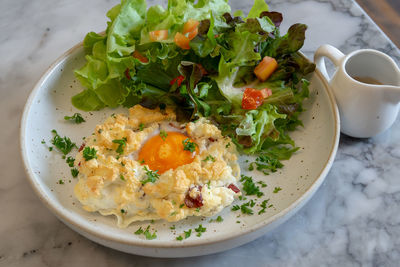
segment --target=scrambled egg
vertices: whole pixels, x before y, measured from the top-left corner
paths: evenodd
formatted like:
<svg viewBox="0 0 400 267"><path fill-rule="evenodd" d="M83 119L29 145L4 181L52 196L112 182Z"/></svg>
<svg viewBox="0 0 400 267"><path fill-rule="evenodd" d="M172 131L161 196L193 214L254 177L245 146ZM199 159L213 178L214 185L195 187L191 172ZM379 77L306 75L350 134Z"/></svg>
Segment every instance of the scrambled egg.
<svg viewBox="0 0 400 267"><path fill-rule="evenodd" d="M90 212L99 212L103 215L116 215L119 227L125 227L135 221L164 219L170 222L178 221L190 216L211 216L219 212L241 194L237 184L240 174L240 170L237 160L237 152L235 146L228 137L223 137L219 129L203 118L183 125L176 122L176 116L171 108L150 110L137 105L130 109L128 117L122 114L109 117L103 124L97 125L94 134L86 139L85 148L82 147L76 156L75 164L79 171L79 180L74 190L76 196L82 204L84 209ZM91 158L86 155L91 150L96 152Z"/></svg>

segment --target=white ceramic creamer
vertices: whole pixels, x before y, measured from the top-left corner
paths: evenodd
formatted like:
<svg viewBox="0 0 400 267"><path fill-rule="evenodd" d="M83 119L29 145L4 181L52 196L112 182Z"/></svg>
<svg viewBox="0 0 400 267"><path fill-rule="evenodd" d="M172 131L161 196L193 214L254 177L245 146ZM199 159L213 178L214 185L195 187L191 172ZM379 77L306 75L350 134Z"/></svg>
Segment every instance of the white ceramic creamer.
<svg viewBox="0 0 400 267"><path fill-rule="evenodd" d="M347 135L354 137L365 138L374 136L388 129L392 125L396 118L400 107L400 70L392 58L385 54L379 51L371 49L365 49L357 50L346 55L331 45L322 45L315 53L314 60L317 66L329 84L336 98L341 120L341 132ZM335 71L332 77L327 74L324 58L326 57L331 60L335 66Z"/></svg>

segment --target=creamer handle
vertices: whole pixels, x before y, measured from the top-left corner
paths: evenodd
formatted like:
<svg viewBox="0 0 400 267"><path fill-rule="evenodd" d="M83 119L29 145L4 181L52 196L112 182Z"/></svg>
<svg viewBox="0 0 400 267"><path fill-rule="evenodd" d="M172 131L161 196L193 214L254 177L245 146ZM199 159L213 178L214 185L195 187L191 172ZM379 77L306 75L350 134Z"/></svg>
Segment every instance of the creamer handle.
<svg viewBox="0 0 400 267"><path fill-rule="evenodd" d="M324 57L326 57L332 61L336 68L340 66L339 65L341 61L345 56L341 51L334 47L326 44L321 46L316 50L314 57L314 61L317 67L328 82L330 82L330 78L327 72Z"/></svg>

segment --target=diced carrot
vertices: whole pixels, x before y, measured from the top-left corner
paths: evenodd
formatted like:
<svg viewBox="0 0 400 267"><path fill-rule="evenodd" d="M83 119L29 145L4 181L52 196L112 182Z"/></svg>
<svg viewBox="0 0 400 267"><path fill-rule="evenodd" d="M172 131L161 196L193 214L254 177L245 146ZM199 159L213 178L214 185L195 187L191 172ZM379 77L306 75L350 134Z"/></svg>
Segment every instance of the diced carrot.
<svg viewBox="0 0 400 267"><path fill-rule="evenodd" d="M260 63L255 67L254 72L257 77L260 81L264 81L268 79L273 72L277 69L278 65L277 61L274 58L266 56L267 57L264 57Z"/></svg>
<svg viewBox="0 0 400 267"><path fill-rule="evenodd" d="M198 28L196 28L192 31L187 33L187 36L189 40L191 40L197 36L198 32Z"/></svg>
<svg viewBox="0 0 400 267"><path fill-rule="evenodd" d="M182 34L178 32L177 32L175 36L174 40L177 46L178 46L183 49L190 49L189 42L190 42L189 38Z"/></svg>
<svg viewBox="0 0 400 267"><path fill-rule="evenodd" d="M135 59L136 58L143 63L148 63L149 59L148 61L148 58L141 54L139 51L135 50L132 55Z"/></svg>
<svg viewBox="0 0 400 267"><path fill-rule="evenodd" d="M195 30L195 28L196 30L199 24L199 21L193 20L194 19L189 19L184 25L183 30L183 34L189 33ZM196 34L197 36L197 33Z"/></svg>
<svg viewBox="0 0 400 267"><path fill-rule="evenodd" d="M156 30L158 31L153 31L149 32L150 38L153 41L159 41L166 40L168 37L168 30Z"/></svg>

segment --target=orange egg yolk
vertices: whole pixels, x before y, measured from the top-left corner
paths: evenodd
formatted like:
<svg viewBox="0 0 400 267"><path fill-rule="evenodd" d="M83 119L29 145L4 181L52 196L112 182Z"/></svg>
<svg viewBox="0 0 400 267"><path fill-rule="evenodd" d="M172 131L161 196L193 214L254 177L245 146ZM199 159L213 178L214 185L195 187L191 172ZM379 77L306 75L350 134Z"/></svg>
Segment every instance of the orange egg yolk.
<svg viewBox="0 0 400 267"><path fill-rule="evenodd" d="M139 161L143 162L142 164L148 165L150 169L154 171L157 170L161 174L170 169L174 169L182 165L188 164L193 162L195 156L198 152L198 147L199 146L195 145L195 151L191 152L187 150L184 150L184 142L189 140L190 143L194 141L183 134L176 132L167 132L167 135L163 137L159 135L157 135L151 138L144 144L139 153Z"/></svg>

